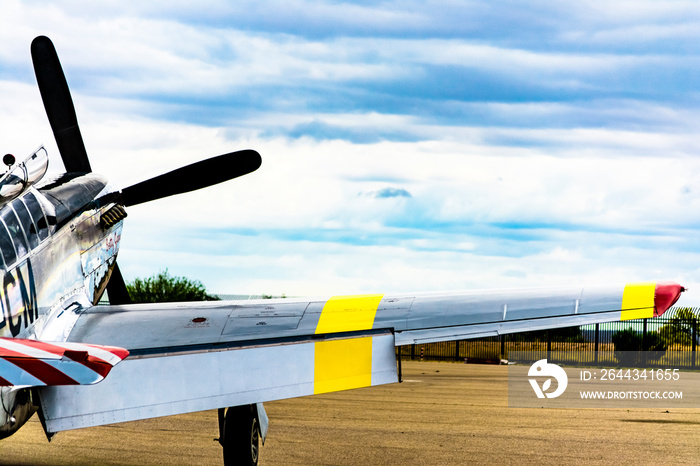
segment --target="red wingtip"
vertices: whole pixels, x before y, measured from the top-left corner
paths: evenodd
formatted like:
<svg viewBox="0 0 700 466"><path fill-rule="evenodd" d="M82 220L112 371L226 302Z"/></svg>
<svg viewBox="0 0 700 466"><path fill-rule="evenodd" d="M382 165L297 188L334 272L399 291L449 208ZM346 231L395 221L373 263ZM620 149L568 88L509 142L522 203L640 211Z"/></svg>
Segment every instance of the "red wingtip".
<svg viewBox="0 0 700 466"><path fill-rule="evenodd" d="M654 316L657 317L663 314L672 306L677 302L682 292L686 291L686 289L680 285L674 282L660 282L656 284L655 293L655 309Z"/></svg>

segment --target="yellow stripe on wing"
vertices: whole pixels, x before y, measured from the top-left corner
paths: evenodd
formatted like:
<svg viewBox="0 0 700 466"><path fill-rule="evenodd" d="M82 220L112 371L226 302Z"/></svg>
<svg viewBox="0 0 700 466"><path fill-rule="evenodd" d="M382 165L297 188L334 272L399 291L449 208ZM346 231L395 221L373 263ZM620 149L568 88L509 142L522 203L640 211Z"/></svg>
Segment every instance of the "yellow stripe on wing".
<svg viewBox="0 0 700 466"><path fill-rule="evenodd" d="M621 320L629 320L643 318L650 318L654 316L655 296L656 283L651 282L645 283L632 283L626 285L623 294L621 309Z"/></svg>
<svg viewBox="0 0 700 466"><path fill-rule="evenodd" d="M363 337L350 339L324 341L315 343L314 394L324 393L370 386L372 377L372 337Z"/></svg>
<svg viewBox="0 0 700 466"><path fill-rule="evenodd" d="M315 342L314 394L324 393L370 386L372 377L373 337L360 337L347 339ZM384 295L358 295L354 296L336 296L329 299L323 307L315 333L322 334L368 330L372 329L378 306Z"/></svg>
<svg viewBox="0 0 700 466"><path fill-rule="evenodd" d="M325 304L319 319L315 333L318 334L367 330L372 329L373 324L379 304L384 295L358 295L354 296L336 296L329 299Z"/></svg>

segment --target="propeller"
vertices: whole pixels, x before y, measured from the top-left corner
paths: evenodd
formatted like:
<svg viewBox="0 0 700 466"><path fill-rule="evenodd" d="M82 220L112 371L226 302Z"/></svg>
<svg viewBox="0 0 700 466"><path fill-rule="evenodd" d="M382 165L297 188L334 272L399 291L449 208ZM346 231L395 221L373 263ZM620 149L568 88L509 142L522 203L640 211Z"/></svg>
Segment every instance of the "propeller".
<svg viewBox="0 0 700 466"><path fill-rule="evenodd" d="M39 36L32 41L31 52L34 69L42 99L60 154L67 172L88 173L92 171L85 146L80 131L74 106L66 79L53 43L48 37ZM220 183L255 171L261 164L261 156L255 150L242 150L207 159L172 171L125 188L121 191L122 201L125 206L131 206L174 195L192 191ZM126 304L130 301L124 280L116 262L107 288L111 304Z"/></svg>
<svg viewBox="0 0 700 466"><path fill-rule="evenodd" d="M117 305L128 304L132 303L126 284L119 268L118 263L115 262L106 288L110 304Z"/></svg>
<svg viewBox="0 0 700 466"><path fill-rule="evenodd" d="M172 171L133 185L122 190L122 201L125 206L131 206L177 194L189 192L213 185L253 172L259 168L262 161L260 156L255 150L242 150L207 159Z"/></svg>
<svg viewBox="0 0 700 466"><path fill-rule="evenodd" d="M55 47L49 38L44 36L39 36L32 41L31 52L34 69L44 106L62 159L67 172L78 172L89 173L91 169L86 150L80 131L72 99Z"/></svg>

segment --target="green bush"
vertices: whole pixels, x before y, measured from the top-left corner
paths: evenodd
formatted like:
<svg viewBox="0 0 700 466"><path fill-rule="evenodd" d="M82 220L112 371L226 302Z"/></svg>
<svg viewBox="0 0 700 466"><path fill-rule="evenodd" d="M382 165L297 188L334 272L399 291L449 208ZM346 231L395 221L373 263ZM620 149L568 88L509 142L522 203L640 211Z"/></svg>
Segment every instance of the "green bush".
<svg viewBox="0 0 700 466"><path fill-rule="evenodd" d="M623 366L638 366L657 361L665 355L668 343L662 336L655 332L648 332L645 339L643 334L636 331L630 328L613 333L611 339L615 350L614 352L616 360Z"/></svg>
<svg viewBox="0 0 700 466"><path fill-rule="evenodd" d="M580 326L570 327L553 329L527 332L520 333L519 339L526 340L544 342L548 341L557 342L563 342L580 343L585 342Z"/></svg>
<svg viewBox="0 0 700 466"><path fill-rule="evenodd" d="M677 309L674 314L669 323L663 326L659 329L659 333L664 337L669 344L678 344L688 346L692 345L693 326L695 326L698 319L697 311L687 307Z"/></svg>
<svg viewBox="0 0 700 466"><path fill-rule="evenodd" d="M165 272L160 272L156 275L152 277L144 279L137 278L131 283L127 283L127 289L130 297L133 303L181 302L219 300L219 298L208 294L201 282L183 277L178 277L170 276L166 268Z"/></svg>

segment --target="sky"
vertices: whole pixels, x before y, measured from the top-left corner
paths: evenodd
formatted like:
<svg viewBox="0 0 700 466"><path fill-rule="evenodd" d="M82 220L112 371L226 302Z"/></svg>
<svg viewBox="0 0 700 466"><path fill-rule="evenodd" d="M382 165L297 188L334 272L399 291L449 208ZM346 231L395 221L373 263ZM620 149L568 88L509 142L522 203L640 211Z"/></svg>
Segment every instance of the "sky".
<svg viewBox="0 0 700 466"><path fill-rule="evenodd" d="M690 289L679 305L700 306L700 87L700 5L695 2L611 1L550 2L426 1L347 2L309 1L67 1L63 2L0 0L0 150L23 157L43 143L49 152L52 173L63 169L36 85L28 46L35 35L49 35L57 48L72 94L92 168L120 188L202 159L241 149L256 149L263 158L262 168L250 175L193 193L129 208L118 261L127 281L164 271L202 281L210 292L297 296L608 284L655 280L676 280Z"/></svg>

